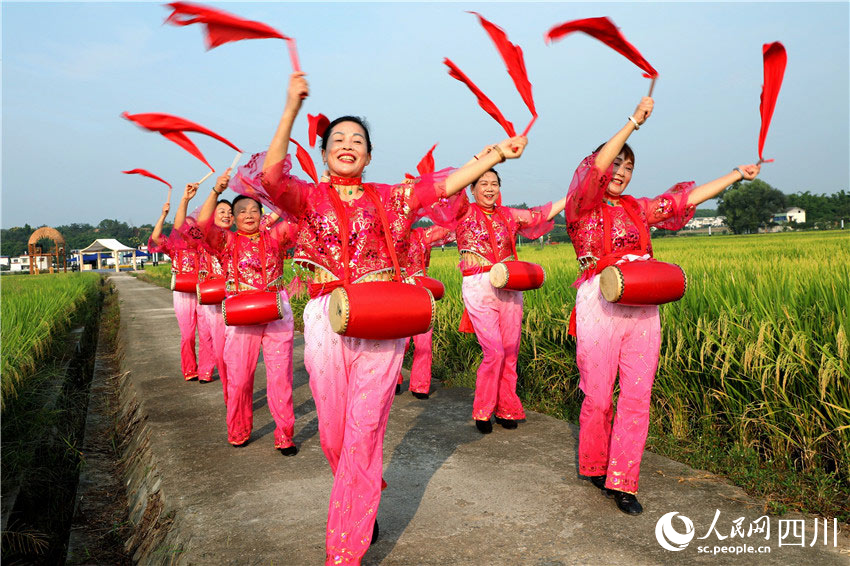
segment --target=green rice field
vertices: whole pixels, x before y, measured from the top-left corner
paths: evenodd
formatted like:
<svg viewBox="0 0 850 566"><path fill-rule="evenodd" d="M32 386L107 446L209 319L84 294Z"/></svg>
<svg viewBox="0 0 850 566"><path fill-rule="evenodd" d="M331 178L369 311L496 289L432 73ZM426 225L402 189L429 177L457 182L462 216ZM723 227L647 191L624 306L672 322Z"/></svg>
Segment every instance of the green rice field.
<svg viewBox="0 0 850 566"><path fill-rule="evenodd" d="M0 372L2 376L2 407L13 401L27 384L27 378L37 370L39 364L50 352L56 340L64 339L64 333L69 329L75 310L96 303L99 290L100 275L93 273L35 275L3 276L0 294L0 339L2 343L2 354L0 358Z"/></svg>

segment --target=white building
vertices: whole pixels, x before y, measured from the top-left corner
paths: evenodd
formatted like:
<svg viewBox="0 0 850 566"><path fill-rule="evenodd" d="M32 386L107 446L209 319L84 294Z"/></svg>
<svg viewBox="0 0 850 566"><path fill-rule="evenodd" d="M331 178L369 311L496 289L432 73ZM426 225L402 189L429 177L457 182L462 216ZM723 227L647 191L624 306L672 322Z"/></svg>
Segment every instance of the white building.
<svg viewBox="0 0 850 566"><path fill-rule="evenodd" d="M686 224L685 229L702 229L710 227L717 228L725 226L726 216L716 216L714 217L705 217L693 218Z"/></svg>
<svg viewBox="0 0 850 566"><path fill-rule="evenodd" d="M28 255L23 255L10 258L10 272L29 272L30 266L30 259ZM43 256L36 256L36 264L40 272L41 271L48 271L49 267L52 263L52 258Z"/></svg>
<svg viewBox="0 0 850 566"><path fill-rule="evenodd" d="M798 207L792 207L787 209L783 212L775 213L773 217L773 222L779 223L784 222L792 222L802 224L806 222L806 215L805 210Z"/></svg>

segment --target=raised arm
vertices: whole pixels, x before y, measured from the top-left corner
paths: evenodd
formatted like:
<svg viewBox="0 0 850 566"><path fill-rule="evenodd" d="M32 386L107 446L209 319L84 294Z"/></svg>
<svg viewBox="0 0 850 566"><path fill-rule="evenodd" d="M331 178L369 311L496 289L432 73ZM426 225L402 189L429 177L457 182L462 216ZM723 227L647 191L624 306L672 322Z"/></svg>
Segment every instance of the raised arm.
<svg viewBox="0 0 850 566"><path fill-rule="evenodd" d="M747 165L742 165L736 168L731 172L714 180L694 188L688 196L688 204L696 206L719 195L725 189L729 186L738 181L745 180L752 180L760 173L760 166L756 164L751 164Z"/></svg>
<svg viewBox="0 0 850 566"><path fill-rule="evenodd" d="M599 171L604 173L620 153L622 149L632 132L633 132L648 119L652 112L654 104L653 98L647 97L643 97L641 101L631 116L626 123L599 151L596 158L595 166Z"/></svg>
<svg viewBox="0 0 850 566"><path fill-rule="evenodd" d="M489 147L474 156L469 162L450 174L446 180L446 195L450 196L459 192L475 181L491 168L507 159L520 158L528 141L525 136L517 136L502 141L498 144Z"/></svg>
<svg viewBox="0 0 850 566"><path fill-rule="evenodd" d="M187 213L188 203L196 194L200 183L188 183L185 188L183 196L177 210L173 228L176 230L181 228L185 221Z"/></svg>
<svg viewBox="0 0 850 566"><path fill-rule="evenodd" d="M161 246L161 241L162 231L164 222L169 212L170 208L170 204L167 202L163 205L161 214L155 225L151 234L150 239L156 246Z"/></svg>
<svg viewBox="0 0 850 566"><path fill-rule="evenodd" d="M218 200L223 192L227 188L230 178L230 168L228 168L217 180L203 204L198 216L197 223L204 229L211 222ZM197 185L194 190L197 191Z"/></svg>
<svg viewBox="0 0 850 566"><path fill-rule="evenodd" d="M301 107L303 99L309 95L309 87L303 72L294 72L290 77L285 107L277 129L272 139L266 154L262 169L265 171L281 161L286 157L293 124Z"/></svg>

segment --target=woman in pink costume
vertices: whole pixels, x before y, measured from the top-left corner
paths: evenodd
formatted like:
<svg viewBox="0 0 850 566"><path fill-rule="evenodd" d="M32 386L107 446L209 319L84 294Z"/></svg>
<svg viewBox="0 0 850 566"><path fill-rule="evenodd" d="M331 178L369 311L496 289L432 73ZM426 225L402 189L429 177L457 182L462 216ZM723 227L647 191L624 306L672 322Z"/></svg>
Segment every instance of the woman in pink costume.
<svg viewBox="0 0 850 566"><path fill-rule="evenodd" d="M456 194L503 157L519 158L528 140L520 136L499 143L498 149L480 161L455 171L445 170L394 186L361 182L361 175L371 159L371 144L368 131L357 117L343 117L332 122L323 135L322 154L330 175L330 183L312 184L291 176L287 151L292 125L309 90L302 72L292 74L283 115L262 165L262 188L272 203L301 220L294 261L303 267L312 298L304 310L305 361L318 414L321 445L335 477L330 498L326 537L326 564L358 564L378 533L376 519L381 489L383 439L404 351L405 339L371 340L340 336L331 330L328 311L330 291L344 283L391 279L393 268L387 237L396 242L408 236L413 222L438 200ZM386 213L390 234L384 232L378 206Z"/></svg>
<svg viewBox="0 0 850 566"><path fill-rule="evenodd" d="M456 240L454 234L450 229L435 224L429 227L412 229L408 242L409 246L407 250L407 266L406 271L409 276L427 276L427 269L430 263L431 249L435 246L441 246ZM433 328L429 331L411 338L414 349L409 388L413 396L419 399L428 399L430 390L432 361L432 340ZM403 382L400 374L399 385Z"/></svg>
<svg viewBox="0 0 850 566"><path fill-rule="evenodd" d="M282 277L284 250L292 245L296 227L293 223L282 220L265 230L262 225L262 209L258 202L249 197L241 196L233 200L233 214L237 230L235 234L216 225L212 219L221 193L228 184L229 169L218 181L203 205L197 223L205 235L206 242L224 268L227 282L226 295L230 296L246 291L268 290L279 293L283 311L283 318L264 324L225 327L224 363L227 370L227 414L228 440L234 446L244 446L249 440L253 425L253 392L254 376L261 347L263 351L267 381L267 402L275 422L274 445L284 456L294 456L299 450L293 443L294 423L292 392L293 319Z"/></svg>
<svg viewBox="0 0 850 566"><path fill-rule="evenodd" d="M523 292L494 288L490 283L489 272L494 264L507 259L516 259L515 237L518 233L530 239L539 238L554 227L553 218L563 210L564 200L525 210L501 206L501 185L498 173L490 168L471 185L473 203L465 202L455 228L460 258L459 266L463 274L462 293L465 308L460 331L475 333L483 352L483 359L478 369L473 406L473 416L477 429L484 435L492 432L491 416L495 413L497 423L508 429L516 429L517 421L525 418L523 406L516 392L517 378L517 360L521 334L523 303ZM486 153L474 156L473 164L485 158Z"/></svg>
<svg viewBox="0 0 850 566"><path fill-rule="evenodd" d="M221 314L221 305L200 304L196 306L199 349L198 356L198 366L199 382L207 383L212 381L212 371L216 366L222 383L225 404L227 400L227 376L223 360L224 338L224 324ZM224 279L224 272L218 258L207 250L203 245L199 245L203 236L195 227L197 222L191 217L187 217L188 202L196 195L199 183L187 184L179 207L175 217L173 232L175 247L183 246L195 249L198 254L198 279L199 283L209 279ZM224 230L229 230L233 222L231 203L223 199L217 202L213 217L216 226Z"/></svg>
<svg viewBox="0 0 850 566"><path fill-rule="evenodd" d="M658 363L660 347L660 319L657 305L627 306L605 301L599 289L599 274L606 266L625 261L639 261L651 258L650 227L678 230L691 218L697 205L716 196L735 181L754 179L759 171L758 165L743 165L719 178L700 186L692 182L680 183L656 198L636 198L623 194L631 179L635 161L633 150L624 142L652 114L653 100L645 97L623 127L611 139L582 161L570 185L565 212L568 230L580 265L580 273L574 285L578 289L569 332L577 337L576 361L580 372L580 386L585 395L580 414L579 471L612 498L623 512L635 515L643 511L636 497L640 464L648 431L650 394ZM612 397L618 370L620 391L615 415Z"/></svg>
<svg viewBox="0 0 850 566"><path fill-rule="evenodd" d="M198 369L195 350L195 338L197 323L197 301L195 293L173 291L173 303L176 316L181 335L181 366L184 380L188 381L198 379ZM148 243L149 250L154 253L166 253L171 258L173 274L192 273L198 273L199 263L197 251L192 249L183 242L178 232L174 232L172 237L163 237L162 232L163 224L171 206L167 202L162 209L162 214L155 225Z"/></svg>

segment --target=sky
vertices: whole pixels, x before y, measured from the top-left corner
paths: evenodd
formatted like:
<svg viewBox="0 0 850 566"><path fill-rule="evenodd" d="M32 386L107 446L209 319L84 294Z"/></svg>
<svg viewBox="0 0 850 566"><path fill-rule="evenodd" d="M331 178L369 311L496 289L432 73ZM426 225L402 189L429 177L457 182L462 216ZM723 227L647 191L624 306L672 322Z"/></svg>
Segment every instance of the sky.
<svg viewBox="0 0 850 566"><path fill-rule="evenodd" d="M788 65L765 146L765 157L776 159L763 167L761 179L784 192L830 193L850 189L850 60L850 6L847 2L723 3L665 2L597 3L431 3L215 2L208 5L272 26L297 40L299 56L311 89L293 129L293 138L307 145L307 113L363 115L371 127L374 157L363 178L382 183L400 182L434 143L437 168L460 165L484 147L506 138L505 133L478 105L466 87L449 76L442 58L451 58L521 130L530 117L491 41L469 10L477 11L507 32L511 41L522 46L539 116L523 158L500 165L504 202L536 205L563 197L578 162L623 125L650 85L636 66L597 40L578 33L546 46L542 35L553 26L572 19L608 16L659 72L653 116L630 140L637 156L630 194L653 197L679 181L707 182L758 158L759 98L763 81L762 44L780 40L788 52ZM206 51L200 25L180 27L162 24L169 11L159 3L2 2L2 227L96 223L108 217L137 225L155 222L167 194L164 184L120 171L143 167L174 184L173 206L179 201L185 183L199 180L209 169L178 146L119 117L121 113L161 112L185 117L219 133L249 153L266 150L283 109L291 66L284 41L273 39L241 41ZM189 134L213 166L222 172L234 158L233 150L212 138ZM320 164L318 148L311 153Z"/></svg>

